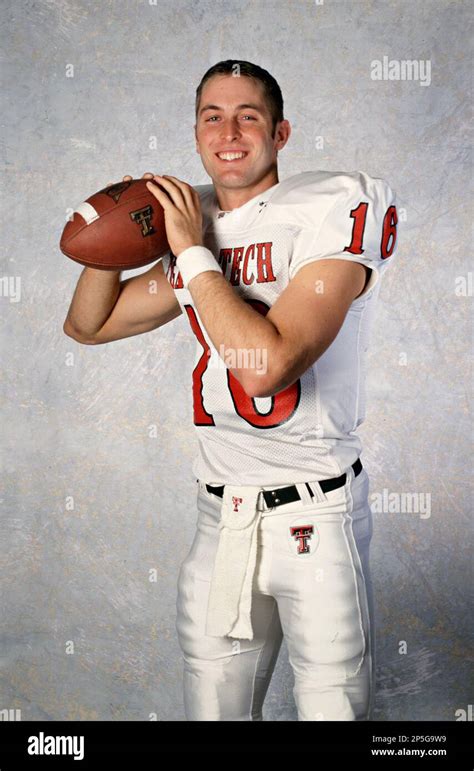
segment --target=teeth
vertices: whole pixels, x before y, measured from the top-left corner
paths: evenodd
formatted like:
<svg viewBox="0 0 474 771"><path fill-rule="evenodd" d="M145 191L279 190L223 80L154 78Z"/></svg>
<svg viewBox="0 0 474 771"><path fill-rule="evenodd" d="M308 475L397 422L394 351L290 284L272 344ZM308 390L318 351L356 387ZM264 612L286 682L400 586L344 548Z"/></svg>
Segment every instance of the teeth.
<svg viewBox="0 0 474 771"><path fill-rule="evenodd" d="M230 161L238 159L245 157L246 153L241 152L239 153L231 152L227 152L225 153L218 153L218 157L221 159Z"/></svg>

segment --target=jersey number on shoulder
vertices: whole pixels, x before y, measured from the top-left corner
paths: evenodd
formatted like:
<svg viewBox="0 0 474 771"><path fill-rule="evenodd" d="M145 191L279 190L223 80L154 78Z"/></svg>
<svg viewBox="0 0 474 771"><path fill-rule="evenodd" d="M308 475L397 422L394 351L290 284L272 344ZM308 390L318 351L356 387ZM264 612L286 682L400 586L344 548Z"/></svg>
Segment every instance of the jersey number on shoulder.
<svg viewBox="0 0 474 771"><path fill-rule="evenodd" d="M301 387L299 378L295 383L271 397L271 405L267 412L263 413L257 410L254 398L247 395L237 378L226 368L227 385L237 414L252 426L263 429L276 427L289 420L294 413L300 401ZM193 371L193 398L194 420L195 425L208 426L215 425L213 415L207 412L204 406L203 395L203 377L209 364L210 348L205 338L194 309L191 305L184 305L192 329L202 347L203 352ZM244 300L264 316L270 308L265 303L255 300Z"/></svg>
<svg viewBox="0 0 474 771"><path fill-rule="evenodd" d="M351 210L350 215L354 220L351 243L343 250L354 254L361 254L365 251L362 247L368 207L368 202L361 202L355 209ZM382 235L380 247L381 259L387 259L393 252L396 240L396 228L398 220L397 217L396 207L393 205L388 208L383 221Z"/></svg>

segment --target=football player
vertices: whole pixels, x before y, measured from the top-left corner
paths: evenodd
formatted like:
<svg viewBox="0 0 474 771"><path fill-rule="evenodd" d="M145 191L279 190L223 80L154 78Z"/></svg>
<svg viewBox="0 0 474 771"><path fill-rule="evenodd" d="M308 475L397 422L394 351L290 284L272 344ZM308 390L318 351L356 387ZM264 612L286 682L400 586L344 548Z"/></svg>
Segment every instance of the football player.
<svg viewBox="0 0 474 771"><path fill-rule="evenodd" d="M385 270L392 263L396 242L397 215L394 193L385 181L361 171L305 171L279 181L278 156L291 136L279 84L264 68L241 60L226 60L208 69L196 91L195 147L213 184L194 186L172 175L146 173L148 187L164 209L169 252L144 274L121 281L120 272L83 269L63 330L83 344L100 344L150 331L184 314L197 340L192 383L193 407L199 450L193 466L197 489L198 528L179 573L176 628L183 655L185 713L188 720L262 720L262 706L284 635L294 676L294 693L299 720L368 720L373 705L375 655L373 598L369 564L372 519L368 499L369 479L360 459L362 444L356 432L365 415L365 360L377 297ZM159 291L148 292L152 279Z"/></svg>

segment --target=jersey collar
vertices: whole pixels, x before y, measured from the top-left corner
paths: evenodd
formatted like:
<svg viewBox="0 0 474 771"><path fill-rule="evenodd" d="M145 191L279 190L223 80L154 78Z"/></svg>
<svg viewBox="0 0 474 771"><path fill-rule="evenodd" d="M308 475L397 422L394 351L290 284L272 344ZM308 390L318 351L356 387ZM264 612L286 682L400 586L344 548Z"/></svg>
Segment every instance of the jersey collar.
<svg viewBox="0 0 474 771"><path fill-rule="evenodd" d="M221 223L234 226L246 219L251 217L250 213L255 208L255 215L264 209L266 204L273 193L277 189L281 183L281 181L259 193L240 206L229 211L225 211L220 209L217 201L217 197L214 188L214 193L212 207L212 218L215 224L219 225Z"/></svg>

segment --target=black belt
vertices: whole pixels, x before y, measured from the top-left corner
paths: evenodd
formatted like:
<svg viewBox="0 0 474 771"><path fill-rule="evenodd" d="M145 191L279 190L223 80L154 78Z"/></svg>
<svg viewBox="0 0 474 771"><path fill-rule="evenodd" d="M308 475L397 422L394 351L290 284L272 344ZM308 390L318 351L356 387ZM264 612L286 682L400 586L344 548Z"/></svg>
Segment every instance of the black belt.
<svg viewBox="0 0 474 771"><path fill-rule="evenodd" d="M296 485L293 485L285 487L262 492L266 504L271 508L296 501L301 499L298 491ZM319 481L320 488L324 493L342 486L346 483L346 472L338 477ZM220 497L223 498L224 485L220 486L213 486L206 484L207 491ZM361 471L363 466L359 458L352 466L356 478ZM314 498L314 494L309 483L305 483L310 495Z"/></svg>

